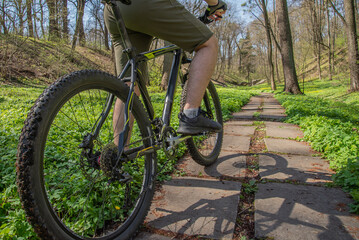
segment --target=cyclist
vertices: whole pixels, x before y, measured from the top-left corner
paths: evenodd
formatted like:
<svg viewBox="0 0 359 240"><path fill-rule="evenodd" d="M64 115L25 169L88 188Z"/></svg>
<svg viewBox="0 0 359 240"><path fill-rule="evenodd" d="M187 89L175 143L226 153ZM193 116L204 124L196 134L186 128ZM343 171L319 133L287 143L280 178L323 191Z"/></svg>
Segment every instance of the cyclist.
<svg viewBox="0 0 359 240"><path fill-rule="evenodd" d="M178 133L186 135L193 135L208 131L219 131L223 128L220 124L208 118L201 112L199 107L210 78L213 73L217 59L218 49L218 41L213 35L209 28L188 11L176 0L133 0L130 5L119 3L117 5L120 9L126 25L131 42L138 52L144 52L149 50L150 44L153 36L174 43L186 51L191 52L195 51L195 55L190 67L189 73L187 97L183 113L179 113L179 124ZM118 75L128 60L127 55L123 53L123 49L121 35L118 29L114 15L110 7L106 6L104 12L105 23L110 33L115 50L116 68ZM206 12L206 16L213 20L217 20L221 19L227 8L226 3L221 0L205 0L208 5ZM123 114L124 105L118 100L115 105L114 116L115 136L118 136L120 129L118 126L123 126L123 119L119 119ZM136 88L136 95L140 91ZM144 66L140 66L142 70Z"/></svg>

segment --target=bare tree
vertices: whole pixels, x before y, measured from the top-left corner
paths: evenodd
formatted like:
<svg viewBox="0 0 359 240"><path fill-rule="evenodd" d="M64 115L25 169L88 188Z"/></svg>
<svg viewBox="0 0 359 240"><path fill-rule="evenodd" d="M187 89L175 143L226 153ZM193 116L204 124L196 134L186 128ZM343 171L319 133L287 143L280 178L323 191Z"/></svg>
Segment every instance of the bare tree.
<svg viewBox="0 0 359 240"><path fill-rule="evenodd" d="M331 0L329 2L334 10L343 22L346 28L348 41L348 59L350 71L350 91L359 91L359 63L358 65L359 60L358 43L357 30L355 13L354 0L344 0L345 16L346 17L342 16L336 7Z"/></svg>
<svg viewBox="0 0 359 240"><path fill-rule="evenodd" d="M273 54L272 44L271 31L271 27L268 15L267 6L267 1L263 0L260 0L261 9L263 13L264 21L264 26L266 30L267 44L267 53L269 69L270 79L271 86L272 90L276 90L276 86L274 76Z"/></svg>
<svg viewBox="0 0 359 240"><path fill-rule="evenodd" d="M348 53L350 73L350 90L353 91L359 91L359 65L358 40L355 15L354 0L344 0L345 14L346 24L347 28L348 42Z"/></svg>
<svg viewBox="0 0 359 240"><path fill-rule="evenodd" d="M32 37L34 37L33 25L32 10L32 4L33 4L32 0L26 0L26 10L27 20L29 36Z"/></svg>
<svg viewBox="0 0 359 240"><path fill-rule="evenodd" d="M18 28L17 32L18 34L23 35L24 33L25 24L25 20L24 15L25 17L26 6L24 1L22 0L15 0L13 1L17 16L18 20L18 25L19 23L17 30ZM14 21L14 29L16 29L16 26Z"/></svg>
<svg viewBox="0 0 359 240"><path fill-rule="evenodd" d="M170 74L171 67L172 63L173 55L170 53L168 53L164 55L163 68L162 73L162 77L160 87L161 90L165 90L167 89L168 81ZM170 42L166 41L164 41L164 46L167 46L171 44Z"/></svg>
<svg viewBox="0 0 359 240"><path fill-rule="evenodd" d="M323 12L322 14L323 8L323 0L305 0L305 2L309 10L310 16L310 26L311 24L310 31L309 31L312 37L313 51L317 64L317 68L318 74L319 79L322 79L321 64L321 55L323 46L324 46L322 34L322 24Z"/></svg>
<svg viewBox="0 0 359 240"><path fill-rule="evenodd" d="M276 90L275 76L273 60L272 32L273 32L270 21L268 13L267 4L268 6L268 0L248 0L250 12L252 13L252 14L258 21L263 27L265 30L266 38L267 62L269 70L269 76L266 78L268 79L271 86L272 90ZM258 14L255 13L256 10L259 10L260 13ZM273 33L273 38L275 38L274 34ZM257 16L260 14L262 16Z"/></svg>
<svg viewBox="0 0 359 240"><path fill-rule="evenodd" d="M60 33L59 29L57 13L57 1L59 0L46 0L48 8L49 14L49 40L52 41L58 41L60 37Z"/></svg>
<svg viewBox="0 0 359 240"><path fill-rule="evenodd" d="M79 38L80 42L80 45L84 45L85 43L85 36L84 31L83 20L85 5L86 1L84 0L77 0L77 15L75 31L73 37L72 43L72 47L73 51L75 49L78 38Z"/></svg>
<svg viewBox="0 0 359 240"><path fill-rule="evenodd" d="M8 34L8 28L6 24L6 18L7 14L8 4L7 2L3 0L1 3L0 10L0 23L3 30L4 35L5 34Z"/></svg>
<svg viewBox="0 0 359 240"><path fill-rule="evenodd" d="M327 27L327 32L328 40L327 38L328 52L328 74L329 80L332 80L332 71L333 73L332 67L333 63L332 62L332 53L331 36L331 24L330 13L329 0L326 0L326 9Z"/></svg>
<svg viewBox="0 0 359 240"><path fill-rule="evenodd" d="M45 16L44 9L44 2L41 0L39 0L39 2L40 10L39 8L40 14L40 23L42 35L43 39L45 36L45 29L44 24L45 20L44 22L45 19L44 14Z"/></svg>
<svg viewBox="0 0 359 240"><path fill-rule="evenodd" d="M278 44L274 44L275 49L274 50L275 68L276 70L277 80L280 84L281 83L280 76L278 60L278 52L279 48ZM272 36L274 40L277 35L277 30L278 32L277 25L276 19L277 21L276 12L276 5L274 0L272 1L273 5L273 19L274 21L272 30L273 29L276 31L272 31Z"/></svg>
<svg viewBox="0 0 359 240"><path fill-rule="evenodd" d="M94 30L96 34L95 42L97 41L97 37L99 37L104 44L106 49L109 50L109 46L108 41L109 43L108 35L108 31L105 24L104 23L103 14L103 10L102 6L103 6L100 0L90 0L89 2L91 18L94 21L91 21L92 25L95 25L95 30Z"/></svg>
<svg viewBox="0 0 359 240"><path fill-rule="evenodd" d="M276 4L277 22L278 26L282 60L283 70L285 80L285 84L284 91L295 94L302 94L299 87L296 71L294 57L292 39L290 25L289 21L287 1L285 0L277 0Z"/></svg>
<svg viewBox="0 0 359 240"><path fill-rule="evenodd" d="M62 39L64 39L67 43L69 36L69 29L68 24L69 26L68 13L68 1L66 0L61 0L61 11L62 29Z"/></svg>

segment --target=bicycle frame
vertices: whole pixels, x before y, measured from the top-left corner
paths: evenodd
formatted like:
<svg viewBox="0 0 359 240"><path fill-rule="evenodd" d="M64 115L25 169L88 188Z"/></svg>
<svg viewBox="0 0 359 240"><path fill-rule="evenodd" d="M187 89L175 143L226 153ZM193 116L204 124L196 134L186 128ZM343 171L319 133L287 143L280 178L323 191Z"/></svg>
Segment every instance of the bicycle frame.
<svg viewBox="0 0 359 240"><path fill-rule="evenodd" d="M183 50L179 47L175 45L172 45L150 51L137 54L136 53L129 39L125 25L119 9L115 7L115 0L106 0L106 4L110 5L117 20L117 24L122 34L123 45L125 50L124 51L127 55L129 60L128 61L124 68L118 76L118 79L127 83L130 87L129 95L125 104L125 116L124 120L125 124L123 129L119 136L118 149L119 147L119 154L123 152L130 129L130 123L129 118L132 105L132 99L136 85L137 83L146 109L151 120L154 120L155 116L153 107L143 78L139 77L141 73L138 68L138 64L141 62L145 62L163 55L167 53L174 53L172 64L164 105L162 117L163 128L170 126L170 121L173 105L173 101L175 93L177 80L180 70L183 54ZM101 115L101 119L98 122L92 137L96 138L103 123L108 116L114 99L113 94L108 98L106 106ZM125 78L125 76L130 70L130 78ZM189 137L185 137L180 140L182 141ZM186 62L191 62L188 58ZM147 150L144 154L148 154Z"/></svg>

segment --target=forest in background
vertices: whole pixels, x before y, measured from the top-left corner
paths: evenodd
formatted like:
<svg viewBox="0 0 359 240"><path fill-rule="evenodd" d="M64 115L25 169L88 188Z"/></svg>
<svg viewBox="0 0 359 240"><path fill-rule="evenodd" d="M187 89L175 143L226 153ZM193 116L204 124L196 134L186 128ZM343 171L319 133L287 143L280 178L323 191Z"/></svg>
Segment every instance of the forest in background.
<svg viewBox="0 0 359 240"><path fill-rule="evenodd" d="M351 79L347 86L349 91L358 91L359 72L357 62L359 58L357 40L358 0L252 0L243 2L228 0L229 9L224 19L209 26L219 40L220 51L214 79L223 82L241 85L251 85L258 82L264 81L268 82L273 90L288 77L284 77L286 69L285 62L291 65L288 74L293 71L294 81L309 79L333 78L337 73L350 72ZM110 55L111 44L108 32L103 22L103 5L100 0L1 0L0 9L0 31L2 35L17 35L32 39L39 39L69 45L74 52L78 46L89 47L105 52ZM13 73L6 64L11 56L4 46L7 38L2 38L2 50L0 56L1 64L0 77L6 80L12 77ZM205 6L204 1L200 0L181 0L188 10L197 16L201 15ZM170 59L160 60L156 66L164 73ZM152 48L164 45L163 41L154 40ZM248 22L243 16L251 16L252 20ZM292 57L289 63L283 56ZM287 42L290 50L283 46ZM291 52L288 56L287 50ZM295 92L287 89L286 91Z"/></svg>

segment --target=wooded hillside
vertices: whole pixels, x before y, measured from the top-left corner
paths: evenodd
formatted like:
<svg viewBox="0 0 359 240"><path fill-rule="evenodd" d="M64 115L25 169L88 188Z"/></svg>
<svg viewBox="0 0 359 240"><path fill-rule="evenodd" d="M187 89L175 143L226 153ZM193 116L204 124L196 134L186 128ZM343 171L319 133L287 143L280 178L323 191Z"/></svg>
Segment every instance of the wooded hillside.
<svg viewBox="0 0 359 240"><path fill-rule="evenodd" d="M335 74L349 71L351 78L349 90L358 91L358 50L356 33L358 17L358 0L340 0L248 0L241 4L237 1L228 0L229 9L224 20L210 26L219 40L220 50L216 72L214 78L221 81L225 80L237 84L251 84L253 80L266 79L273 89L292 73L292 80L295 76L321 79L327 77L331 80ZM3 65L0 77L8 79L14 76L7 74L8 64L20 50L24 53L30 44L33 50L37 47L33 39L51 40L48 46L54 46L60 53L64 48L64 54L53 54L54 58L61 58L68 57L72 60L77 59L73 51L81 46L85 46L109 52L111 45L108 32L103 22L103 6L100 0L1 0L0 9L0 27L2 46L1 52ZM185 1L180 1L193 13L198 16L202 14L205 6L203 0ZM20 67L18 63L18 71L13 72L31 71L31 66ZM22 40L13 40L8 36L14 34L23 36ZM153 47L160 46L164 43L155 41ZM286 70L286 63L290 65L291 70ZM252 21L248 22L248 16L252 16ZM292 49L292 53L286 53L287 49ZM25 55L18 54L16 58L20 58ZM16 50L9 48L12 43ZM292 60L286 60L286 56ZM89 67L97 67L90 64ZM49 73L50 78L54 77ZM99 63L88 58L91 61Z"/></svg>

